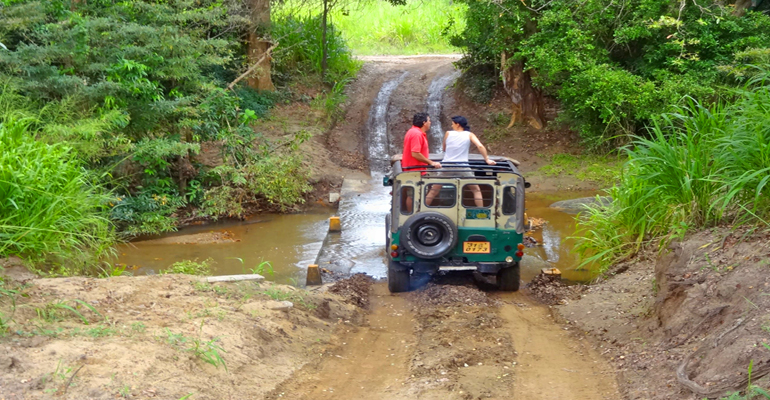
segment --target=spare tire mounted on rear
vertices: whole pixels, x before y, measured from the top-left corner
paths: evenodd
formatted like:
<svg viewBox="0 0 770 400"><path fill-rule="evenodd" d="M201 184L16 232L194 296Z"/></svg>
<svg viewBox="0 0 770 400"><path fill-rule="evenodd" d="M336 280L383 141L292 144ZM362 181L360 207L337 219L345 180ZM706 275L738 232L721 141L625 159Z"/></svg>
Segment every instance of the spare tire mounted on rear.
<svg viewBox="0 0 770 400"><path fill-rule="evenodd" d="M442 214L434 212L427 212L414 215L408 219L400 229L400 241L406 250L415 255L421 258L428 259L434 259L439 258L448 253L456 246L458 239L458 233L457 228L450 218Z"/></svg>

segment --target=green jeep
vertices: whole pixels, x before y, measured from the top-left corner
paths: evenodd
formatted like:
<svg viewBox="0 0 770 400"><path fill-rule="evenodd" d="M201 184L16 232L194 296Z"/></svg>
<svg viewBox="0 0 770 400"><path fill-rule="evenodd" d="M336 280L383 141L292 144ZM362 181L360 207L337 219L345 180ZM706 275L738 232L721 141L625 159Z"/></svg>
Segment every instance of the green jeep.
<svg viewBox="0 0 770 400"><path fill-rule="evenodd" d="M410 274L433 274L439 271L473 270L485 275L494 275L499 289L505 291L518 291L520 283L520 262L524 247L522 242L525 226L524 202L525 188L530 186L517 169L519 162L505 157L489 156L497 165L488 165L480 155L470 155L469 163L442 163L442 169L423 167L401 168L400 154L392 159L392 172L383 179L384 185L393 187L390 214L386 216L386 250L388 257L388 287L391 292L402 292L410 290ZM441 158L431 154L429 159L440 162Z"/></svg>

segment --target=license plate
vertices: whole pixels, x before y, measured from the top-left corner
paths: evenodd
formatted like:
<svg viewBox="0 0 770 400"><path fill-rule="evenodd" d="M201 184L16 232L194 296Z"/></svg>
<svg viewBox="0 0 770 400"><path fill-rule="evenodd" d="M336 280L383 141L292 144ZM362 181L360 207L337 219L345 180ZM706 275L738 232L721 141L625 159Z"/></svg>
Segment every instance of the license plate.
<svg viewBox="0 0 770 400"><path fill-rule="evenodd" d="M463 242L463 253L490 253L490 242Z"/></svg>

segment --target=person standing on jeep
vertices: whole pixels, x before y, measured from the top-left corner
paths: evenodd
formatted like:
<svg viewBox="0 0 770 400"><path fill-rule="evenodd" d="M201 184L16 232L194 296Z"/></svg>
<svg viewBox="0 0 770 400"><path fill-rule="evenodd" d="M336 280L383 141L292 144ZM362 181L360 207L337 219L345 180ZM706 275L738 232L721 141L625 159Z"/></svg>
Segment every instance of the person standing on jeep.
<svg viewBox="0 0 770 400"><path fill-rule="evenodd" d="M425 166L429 165L435 168L441 168L441 164L430 160L429 157L429 147L426 134L431 125L430 118L427 113L420 112L413 115L413 125L407 132L404 139L403 151L401 163L402 168L409 167ZM411 212L412 199L407 196L404 199L406 208Z"/></svg>
<svg viewBox="0 0 770 400"><path fill-rule="evenodd" d="M445 133L443 144L444 155L442 162L452 163L459 166L467 166L469 159L469 151L471 143L475 146L488 165L496 165L496 162L490 159L486 149L474 133L470 132L470 128L467 119L462 116L455 116L451 118L452 124L452 130ZM475 206L480 208L484 204L481 190L478 185L467 185L468 189L472 192ZM474 173L469 168L464 171L458 171L459 176L474 177ZM430 192L426 198L427 204L431 204L432 201L438 193L438 189L434 193Z"/></svg>
<svg viewBox="0 0 770 400"><path fill-rule="evenodd" d="M429 165L435 168L441 168L441 164L430 160L429 157L429 148L426 133L429 129L431 125L430 118L427 113L420 112L413 115L413 126L407 132L404 139L403 151L401 165L406 171L406 167L424 166Z"/></svg>

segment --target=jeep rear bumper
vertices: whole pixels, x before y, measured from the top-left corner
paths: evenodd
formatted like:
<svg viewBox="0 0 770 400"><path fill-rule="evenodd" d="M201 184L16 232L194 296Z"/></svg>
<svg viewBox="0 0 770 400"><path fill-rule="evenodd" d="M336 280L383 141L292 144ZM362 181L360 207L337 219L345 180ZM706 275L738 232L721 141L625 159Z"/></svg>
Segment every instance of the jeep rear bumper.
<svg viewBox="0 0 770 400"><path fill-rule="evenodd" d="M505 268L517 266L517 262L508 263L506 262L499 262L459 263L405 262L403 263L391 261L391 267L401 271L410 269L417 273L435 273L439 271L477 271L483 274L495 274Z"/></svg>

